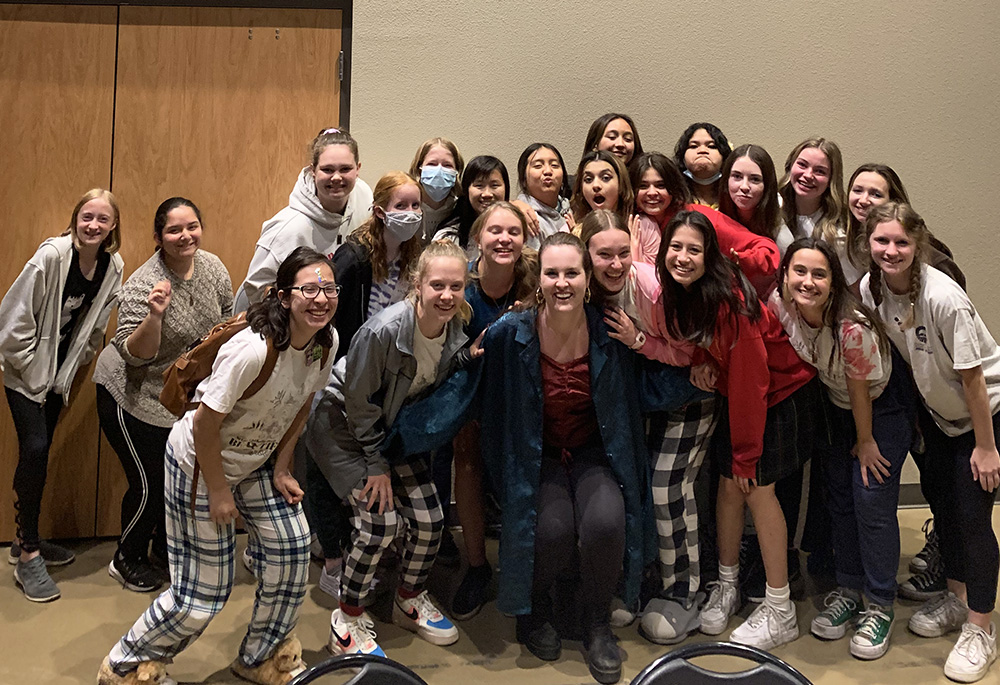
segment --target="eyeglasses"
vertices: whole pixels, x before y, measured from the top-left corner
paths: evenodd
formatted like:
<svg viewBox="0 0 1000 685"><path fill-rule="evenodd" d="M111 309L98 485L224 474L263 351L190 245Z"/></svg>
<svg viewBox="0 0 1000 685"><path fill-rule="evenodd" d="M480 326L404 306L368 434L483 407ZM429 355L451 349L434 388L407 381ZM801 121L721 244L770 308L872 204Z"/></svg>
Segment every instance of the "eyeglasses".
<svg viewBox="0 0 1000 685"><path fill-rule="evenodd" d="M328 300L337 299L341 290L341 286L332 284L323 286L315 284L306 284L301 286L296 286L288 288L289 291L299 290L304 297L308 299L315 299L322 290Z"/></svg>

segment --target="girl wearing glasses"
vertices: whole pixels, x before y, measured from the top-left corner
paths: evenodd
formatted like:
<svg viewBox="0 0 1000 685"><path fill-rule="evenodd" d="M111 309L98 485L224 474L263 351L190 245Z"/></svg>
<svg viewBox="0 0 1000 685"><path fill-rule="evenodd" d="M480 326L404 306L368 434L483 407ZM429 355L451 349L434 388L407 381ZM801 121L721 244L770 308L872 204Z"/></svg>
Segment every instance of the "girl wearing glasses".
<svg viewBox="0 0 1000 685"><path fill-rule="evenodd" d="M337 306L332 263L311 248L299 247L278 268L275 288L247 311L250 325L220 347L210 375L199 384L193 400L198 404L173 425L166 447L165 508L171 583L105 658L98 676L99 685L116 685L146 679L159 683L164 677L164 665L198 637L226 602L233 586L235 551L235 518L240 515L264 563L257 565L258 586L251 621L231 671L253 683L283 683L301 671L301 659L276 659L276 652L301 654L299 641L290 635L305 595L309 558L309 529L301 507L302 491L289 470L295 441L307 419L313 395L329 379L338 337L330 323ZM265 385L249 399L240 398L263 368L270 347L277 353L276 363ZM278 454L273 466L268 457Z"/></svg>
<svg viewBox="0 0 1000 685"><path fill-rule="evenodd" d="M110 575L128 589L139 592L153 591L167 580L167 548L163 506L164 452L175 417L161 405L158 398L163 386L162 374L190 345L232 314L233 298L229 273L219 258L200 249L203 227L200 211L188 198L172 197L160 204L154 216L153 237L157 247L153 255L129 277L121 292L116 334L100 355L94 373L101 428L119 458L129 484L121 504L121 535L117 551L107 568ZM156 563L150 563L150 542Z"/></svg>

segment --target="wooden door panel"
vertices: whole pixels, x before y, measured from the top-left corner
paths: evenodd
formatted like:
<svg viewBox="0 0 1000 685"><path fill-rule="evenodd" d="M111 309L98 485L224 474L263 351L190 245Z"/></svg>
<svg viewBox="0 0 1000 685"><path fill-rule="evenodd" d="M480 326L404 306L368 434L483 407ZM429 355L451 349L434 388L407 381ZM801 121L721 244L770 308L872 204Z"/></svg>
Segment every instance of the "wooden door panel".
<svg viewBox="0 0 1000 685"><path fill-rule="evenodd" d="M0 293L5 293L43 239L60 233L67 227L74 204L90 187L110 185L117 7L0 5L0 146L5 164L0 165L0 216L4 217L5 250L0 266ZM89 383L89 368L81 371L71 407L64 412L54 439L40 529L44 536L73 537L93 535L98 462L98 428L93 385ZM0 540L9 541L15 533L12 485L17 459L17 441L5 396L0 404Z"/></svg>
<svg viewBox="0 0 1000 685"><path fill-rule="evenodd" d="M244 278L262 223L285 205L300 169L307 164L307 144L322 127L337 125L340 102L338 59L341 46L341 11L328 10L134 7L121 7L113 177L113 187L129 220L122 250L128 274L147 259L153 250L152 219L159 202L176 194L190 198L202 209L205 228L202 247L218 255L228 267L235 290ZM125 480L116 458L102 459L98 499L97 534L112 535L120 531L119 508Z"/></svg>

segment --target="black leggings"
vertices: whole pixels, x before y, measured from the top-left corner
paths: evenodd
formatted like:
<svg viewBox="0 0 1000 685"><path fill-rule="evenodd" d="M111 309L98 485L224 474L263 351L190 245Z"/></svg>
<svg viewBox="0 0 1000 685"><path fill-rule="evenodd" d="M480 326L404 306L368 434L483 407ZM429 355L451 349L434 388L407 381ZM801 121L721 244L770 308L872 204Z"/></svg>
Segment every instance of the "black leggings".
<svg viewBox="0 0 1000 685"><path fill-rule="evenodd" d="M40 540L38 527L42 497L46 480L50 446L63 404L62 396L50 391L43 404L35 402L16 391L5 387L5 392L18 439L19 458L14 476L13 487L16 497L15 501L17 534L23 552L33 552L39 549Z"/></svg>
<svg viewBox="0 0 1000 685"><path fill-rule="evenodd" d="M166 540L164 521L164 457L166 445L171 429L152 425L142 421L124 411L104 386L97 384L97 406L101 429L117 455L126 475L128 487L121 504L121 537L119 543L119 552L125 559L143 561L147 559L151 540L158 555L165 560Z"/></svg>
<svg viewBox="0 0 1000 685"><path fill-rule="evenodd" d="M928 502L934 502L935 528L938 533L946 578L966 584L969 609L981 613L991 613L995 605L1000 554L997 539L992 527L992 514L995 492L985 492L972 475L970 460L976 438L972 430L956 437L949 437L939 429L922 406L919 413L926 450L921 476L922 487L926 489ZM1000 411L992 418L994 434L1000 441Z"/></svg>
<svg viewBox="0 0 1000 685"><path fill-rule="evenodd" d="M620 577L625 546L625 518L623 497L617 481L609 467L602 446L580 448L573 451L571 463L567 466L560 461L559 450L545 450L542 460L535 535L535 551L532 602L533 613L545 610L555 580L576 570L569 566L575 560L579 560L580 590L587 603L588 615L584 617L589 626L605 625L609 622L610 605Z"/></svg>

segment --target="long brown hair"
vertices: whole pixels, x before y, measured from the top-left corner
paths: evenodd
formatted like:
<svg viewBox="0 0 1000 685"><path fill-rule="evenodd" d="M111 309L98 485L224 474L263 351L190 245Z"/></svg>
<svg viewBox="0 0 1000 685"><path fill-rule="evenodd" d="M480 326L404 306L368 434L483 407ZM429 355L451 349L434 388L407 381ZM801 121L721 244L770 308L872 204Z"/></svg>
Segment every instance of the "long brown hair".
<svg viewBox="0 0 1000 685"><path fill-rule="evenodd" d="M514 279L513 292L516 300L523 301L531 297L538 285L538 256L536 252L527 246L523 246L519 257L514 266ZM508 201L498 201L485 208L474 223L470 231L470 240L478 243L481 234L491 215L500 210L505 210L512 214L520 223L523 236L527 237L527 220L521 209ZM478 281L479 277L477 270L472 268L470 275L471 281Z"/></svg>
<svg viewBox="0 0 1000 685"><path fill-rule="evenodd" d="M794 235L797 224L796 193L790 182L790 174L792 166L802 151L809 148L817 148L826 156L830 164L830 175L828 187L821 197L822 216L815 228L813 237L824 239L832 245L837 246L843 242L843 234L846 230L847 199L843 183L843 165L841 151L835 142L818 137L805 140L794 148L786 159L783 175L779 183L779 193L782 198L782 216L787 227Z"/></svg>
<svg viewBox="0 0 1000 685"><path fill-rule="evenodd" d="M748 144L737 147L727 158L722 166L719 190L719 211L742 224L743 220L729 192L729 178L736 161L743 158L748 158L760 167L763 180L763 194L759 203L754 210L750 222L745 226L753 233L774 239L778 231L779 204L778 199L778 185L774 163L767 150L758 145Z"/></svg>

